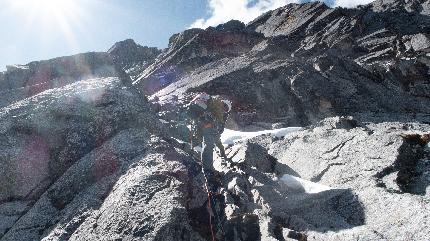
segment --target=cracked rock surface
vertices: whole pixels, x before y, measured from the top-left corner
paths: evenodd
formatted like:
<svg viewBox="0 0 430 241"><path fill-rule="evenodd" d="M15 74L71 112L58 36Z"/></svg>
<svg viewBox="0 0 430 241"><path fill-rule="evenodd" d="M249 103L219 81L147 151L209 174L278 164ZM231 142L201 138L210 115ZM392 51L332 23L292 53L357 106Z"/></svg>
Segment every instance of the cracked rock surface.
<svg viewBox="0 0 430 241"><path fill-rule="evenodd" d="M430 126L419 124L387 123L364 125L348 118L335 117L327 119L302 131L289 134L281 139L270 136L261 136L234 145L226 150L233 163L220 168L224 173L228 205L232 218L237 213L251 213L259 217L261 240L300 240L305 237L309 240L424 240L430 235L428 231L430 212L428 205L430 194L428 163L429 158L428 137ZM268 168L262 168L252 160L256 158Z"/></svg>
<svg viewBox="0 0 430 241"><path fill-rule="evenodd" d="M226 147L227 160L216 156L215 165L222 182L220 194L224 199L226 241L322 240L357 241L382 240L387 241L428 240L430 236L430 99L429 67L430 5L428 0L378 0L370 4L353 9L331 8L321 3L290 4L264 14L247 25L235 20L207 29L191 29L171 36L168 49L160 50L141 46L130 40L118 42L107 53L89 53L13 66L0 74L0 241L67 240L120 240L189 241L212 240L206 191L198 154L191 151L184 107L196 92L204 91L228 98L233 102L233 110L226 125L230 130L247 131L302 126L283 136L266 134L239 141Z"/></svg>
<svg viewBox="0 0 430 241"><path fill-rule="evenodd" d="M430 30L429 1L417 0L408 1L390 0L380 0L354 9L331 8L320 2L288 5L266 13L246 25L232 21L216 28L186 30L172 38L167 52L163 54L134 83L160 105L162 114L172 116L177 102L187 102L191 93L202 91L227 97L233 101L230 128L247 128L251 125L260 126L260 122L281 123L285 126L302 126L315 123L327 117L336 116L352 116L363 122L412 121L429 122L429 70L430 66L428 45Z"/></svg>

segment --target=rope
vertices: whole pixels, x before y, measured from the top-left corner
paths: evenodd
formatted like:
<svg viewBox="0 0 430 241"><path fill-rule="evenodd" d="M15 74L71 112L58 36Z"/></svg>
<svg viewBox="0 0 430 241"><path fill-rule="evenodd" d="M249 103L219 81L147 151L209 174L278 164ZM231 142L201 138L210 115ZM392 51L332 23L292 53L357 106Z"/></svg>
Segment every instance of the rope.
<svg viewBox="0 0 430 241"><path fill-rule="evenodd" d="M208 205L209 211L210 209L213 213L211 202L210 194L208 184L208 182L205 176L205 184L208 196ZM216 241L214 231L214 227L213 227L211 214L209 214L209 221L211 233L212 239L212 241Z"/></svg>
<svg viewBox="0 0 430 241"><path fill-rule="evenodd" d="M205 185L208 197L208 207L211 212L213 212L212 208L210 195L208 183L207 179L204 172L203 171L205 181ZM216 241L214 229L214 227L212 223L212 217L210 213L209 214L209 222L212 239L212 241ZM192 130L190 130L190 139L191 151L194 152L193 147L193 137ZM200 159L199 160L203 166L203 162L200 155Z"/></svg>

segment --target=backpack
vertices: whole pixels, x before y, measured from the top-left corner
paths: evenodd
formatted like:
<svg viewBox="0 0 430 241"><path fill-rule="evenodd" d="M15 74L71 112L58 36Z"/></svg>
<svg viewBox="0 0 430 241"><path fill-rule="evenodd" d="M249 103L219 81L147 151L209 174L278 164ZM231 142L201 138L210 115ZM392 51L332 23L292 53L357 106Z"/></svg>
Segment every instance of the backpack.
<svg viewBox="0 0 430 241"><path fill-rule="evenodd" d="M196 96L195 96L192 101L188 104L187 108L187 112L189 116L193 119L198 119L206 112L207 106L207 100L210 99L210 96L206 94L200 94Z"/></svg>
<svg viewBox="0 0 430 241"><path fill-rule="evenodd" d="M216 120L216 122L220 123L224 123L225 121L225 117L224 104L221 97L217 96L212 96L207 102L207 110L211 112L213 116Z"/></svg>
<svg viewBox="0 0 430 241"><path fill-rule="evenodd" d="M226 120L229 114L225 113L223 99L218 96L208 96L208 94L205 98L201 98L198 96L193 99L190 103L187 108L188 115L198 123L202 125L210 123L217 129L222 131L224 128L225 119Z"/></svg>

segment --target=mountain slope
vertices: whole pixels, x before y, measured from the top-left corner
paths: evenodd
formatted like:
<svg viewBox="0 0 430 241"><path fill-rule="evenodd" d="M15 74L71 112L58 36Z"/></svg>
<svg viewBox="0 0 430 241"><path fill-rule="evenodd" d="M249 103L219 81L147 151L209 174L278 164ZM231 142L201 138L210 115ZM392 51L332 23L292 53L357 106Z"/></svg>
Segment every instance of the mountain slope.
<svg viewBox="0 0 430 241"><path fill-rule="evenodd" d="M287 125L315 123L323 118L335 115L352 115L364 121L373 120L417 120L428 122L430 87L429 78L430 64L428 55L430 48L430 17L425 9L429 1L416 1L402 5L399 0L389 2L377 2L355 9L330 8L322 3L292 4L264 14L246 26L242 26L233 20L221 27L204 30L188 30L177 36L187 36L183 42L176 42L174 37L167 55L160 56L160 60L147 69L135 83L140 88L157 99L161 99L161 105L168 105L170 99L187 99L187 93L203 91L213 94L220 94L234 100L234 121L240 126L249 125L249 117L255 122L267 121L287 123ZM213 41L227 44L221 49L228 50L240 48L244 51L231 51L227 54L214 49L207 49L207 45L214 46ZM212 35L214 31L223 33L222 41L217 37ZM232 35L242 37L234 42ZM170 105L164 111L169 111ZM200 36L211 36L206 38Z"/></svg>
<svg viewBox="0 0 430 241"><path fill-rule="evenodd" d="M89 53L9 67L0 77L0 92L0 241L67 240L152 240L183 241L212 240L205 182L197 150L198 140L191 140L184 113L185 104L199 91L222 95L233 101L233 111L227 123L229 129L223 136L230 135L226 147L227 159L222 159L214 151L216 169L221 175L226 240L242 241L309 240L319 241L426 240L430 235L430 79L429 0L379 0L355 9L330 8L321 3L290 4L264 14L247 25L235 20L206 30L190 29L171 37L169 47L164 50L140 46L132 40L119 41L106 53ZM297 128L247 133L239 131L280 128L284 126Z"/></svg>
<svg viewBox="0 0 430 241"><path fill-rule="evenodd" d="M120 66L131 78L131 79L135 79L144 69L154 62L156 57L162 52L156 48L152 47L143 46L136 44L133 39L128 39L116 43L107 51L113 58L114 62Z"/></svg>

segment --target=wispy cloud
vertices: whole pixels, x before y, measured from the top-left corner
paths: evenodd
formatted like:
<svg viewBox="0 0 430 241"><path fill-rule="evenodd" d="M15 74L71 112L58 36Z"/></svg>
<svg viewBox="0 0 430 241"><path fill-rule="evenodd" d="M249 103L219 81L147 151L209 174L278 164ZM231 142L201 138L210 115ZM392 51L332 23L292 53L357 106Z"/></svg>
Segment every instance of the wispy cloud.
<svg viewBox="0 0 430 241"><path fill-rule="evenodd" d="M255 1L251 0L209 0L209 5L211 16L206 19L199 19L194 22L191 26L193 28L205 28L211 26L215 26L233 19L239 20L243 22L247 23L254 19L260 15L265 12L282 6L294 2L299 2L296 0L259 0Z"/></svg>
<svg viewBox="0 0 430 241"><path fill-rule="evenodd" d="M265 12L275 9L290 3L296 3L305 2L302 0L209 0L209 6L210 16L207 18L198 19L189 27L194 28L206 28L210 26L215 26L233 19L239 20L245 23L248 23ZM327 4L332 6L353 7L362 4L370 3L373 0L326 0Z"/></svg>

